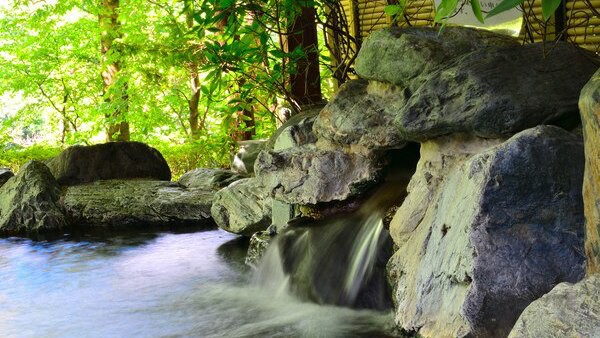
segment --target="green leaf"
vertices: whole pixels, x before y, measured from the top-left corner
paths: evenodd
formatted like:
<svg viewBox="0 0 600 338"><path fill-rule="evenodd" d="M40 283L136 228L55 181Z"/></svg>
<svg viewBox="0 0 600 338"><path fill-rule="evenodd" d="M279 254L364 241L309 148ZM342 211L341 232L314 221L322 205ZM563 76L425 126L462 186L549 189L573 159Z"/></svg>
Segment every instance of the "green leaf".
<svg viewBox="0 0 600 338"><path fill-rule="evenodd" d="M479 0L471 0L471 6L474 14L477 19L482 23L484 23L484 20L480 5Z"/></svg>
<svg viewBox="0 0 600 338"><path fill-rule="evenodd" d="M442 0L440 4L436 10L435 20L436 22L440 22L451 15L456 9L458 5L458 0Z"/></svg>
<svg viewBox="0 0 600 338"><path fill-rule="evenodd" d="M561 4L561 0L542 0L542 11L543 17L545 21L548 21L550 18L556 11L560 5Z"/></svg>
<svg viewBox="0 0 600 338"><path fill-rule="evenodd" d="M384 10L385 14L391 17L396 16L394 15L402 14L403 10L403 8L398 5L389 5L384 8Z"/></svg>
<svg viewBox="0 0 600 338"><path fill-rule="evenodd" d="M516 7L524 1L522 0L504 0L496 6L486 15L486 19L504 12Z"/></svg>

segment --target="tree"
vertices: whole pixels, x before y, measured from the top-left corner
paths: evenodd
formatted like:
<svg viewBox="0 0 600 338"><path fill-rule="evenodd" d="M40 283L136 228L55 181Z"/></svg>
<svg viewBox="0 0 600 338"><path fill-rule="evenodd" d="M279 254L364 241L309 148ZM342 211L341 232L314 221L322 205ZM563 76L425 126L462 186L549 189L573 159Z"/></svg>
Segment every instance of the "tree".
<svg viewBox="0 0 600 338"><path fill-rule="evenodd" d="M123 67L122 46L118 44L118 40L121 36L121 25L119 17L120 0L100 0L100 5L98 10L100 33L100 40L103 68L101 74L104 86L104 100L108 104L106 137L107 141L129 141L130 137L130 131L126 116L129 110L128 95L128 84L126 79L120 76Z"/></svg>
<svg viewBox="0 0 600 338"><path fill-rule="evenodd" d="M314 5L306 1L302 1L300 11L292 20L286 36L286 45L288 53L297 49L301 49L305 57L299 59L296 65L296 69L290 74L290 89L292 98L299 107L308 106L321 103L323 100L321 90L321 82L319 66L319 58L318 37L316 21L316 11Z"/></svg>

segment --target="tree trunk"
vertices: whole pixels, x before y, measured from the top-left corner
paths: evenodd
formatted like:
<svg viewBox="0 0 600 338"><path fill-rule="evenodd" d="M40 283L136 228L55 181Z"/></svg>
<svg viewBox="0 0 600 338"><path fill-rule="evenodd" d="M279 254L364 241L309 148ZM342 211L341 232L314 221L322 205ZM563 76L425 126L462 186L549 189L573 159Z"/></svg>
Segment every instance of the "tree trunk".
<svg viewBox="0 0 600 338"><path fill-rule="evenodd" d="M191 96L188 102L189 115L188 120L190 127L190 134L192 139L198 139L200 135L199 112L199 105L201 92L200 89L200 80L199 67L198 63L194 61L190 61L190 82ZM194 1L185 1L186 21L188 29L193 29L194 23L193 15L194 11Z"/></svg>
<svg viewBox="0 0 600 338"><path fill-rule="evenodd" d="M200 88L200 78L198 72L198 66L196 62L192 62L190 66L190 75L191 97L188 101L189 114L190 134L193 139L198 139L200 133L199 118L199 114Z"/></svg>
<svg viewBox="0 0 600 338"><path fill-rule="evenodd" d="M121 61L120 49L114 45L115 40L121 36L118 14L120 0L101 0L101 5L99 9L99 23L101 31L101 50L103 66L102 76L104 87L104 100L112 105L112 112L106 115L108 122L106 131L107 141L129 141L130 137L129 124L124 117L128 109L127 82L117 81L122 68Z"/></svg>
<svg viewBox="0 0 600 338"><path fill-rule="evenodd" d="M297 65L297 72L290 75L290 89L292 98L300 108L312 105L322 103L321 84L319 64L318 39L316 21L316 12L314 7L303 7L300 15L296 17L289 29L289 34L286 41L287 52L291 52L299 47L306 53L306 58L301 59Z"/></svg>

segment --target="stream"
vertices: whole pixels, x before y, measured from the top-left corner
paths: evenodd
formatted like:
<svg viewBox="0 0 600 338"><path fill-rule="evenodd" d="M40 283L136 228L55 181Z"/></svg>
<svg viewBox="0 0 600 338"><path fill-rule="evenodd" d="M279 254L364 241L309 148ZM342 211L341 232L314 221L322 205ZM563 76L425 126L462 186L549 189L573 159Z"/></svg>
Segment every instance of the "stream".
<svg viewBox="0 0 600 338"><path fill-rule="evenodd" d="M7 338L38 337L103 337L391 337L392 313L316 304L298 299L286 292L254 286L252 271L243 264L248 243L220 229L190 233L155 233L98 237L90 236L78 237L66 236L52 241L36 241L12 238L0 240L0 337Z"/></svg>

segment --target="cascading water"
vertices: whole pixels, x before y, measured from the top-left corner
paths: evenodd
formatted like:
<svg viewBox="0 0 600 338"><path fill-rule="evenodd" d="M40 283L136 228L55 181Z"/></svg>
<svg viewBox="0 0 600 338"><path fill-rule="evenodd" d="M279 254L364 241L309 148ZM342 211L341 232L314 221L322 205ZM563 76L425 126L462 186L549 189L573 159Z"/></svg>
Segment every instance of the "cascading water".
<svg viewBox="0 0 600 338"><path fill-rule="evenodd" d="M383 310L391 307L391 300L385 275L385 265L392 253L392 243L383 220L390 207L402 201L407 183L414 170L414 163L409 166L410 170L392 170L382 187L377 190L362 205L358 210L350 214L332 217L327 219L293 224L278 234L269 247L255 273L255 283L264 289L290 292L296 296L323 304L331 304L349 307L364 308Z"/></svg>

